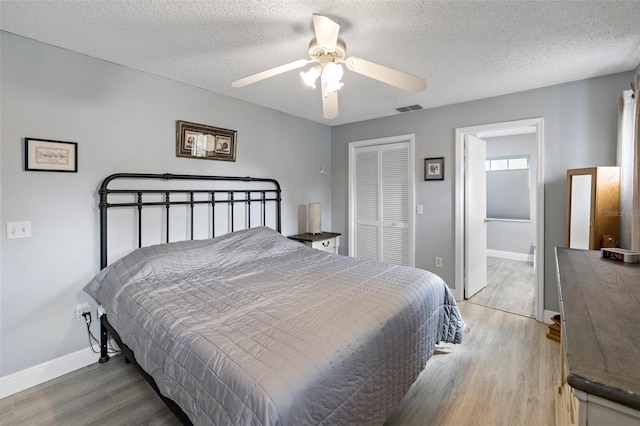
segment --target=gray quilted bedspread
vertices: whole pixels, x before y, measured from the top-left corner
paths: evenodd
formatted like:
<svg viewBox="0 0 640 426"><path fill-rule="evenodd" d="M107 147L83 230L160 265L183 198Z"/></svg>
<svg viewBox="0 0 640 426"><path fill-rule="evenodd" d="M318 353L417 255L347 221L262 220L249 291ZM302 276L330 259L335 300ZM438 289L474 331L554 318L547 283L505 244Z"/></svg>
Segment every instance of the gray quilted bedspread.
<svg viewBox="0 0 640 426"><path fill-rule="evenodd" d="M212 239L164 244L138 249L101 271L84 289L105 307L108 319L126 345L133 349L137 361L155 380L162 394L177 402L195 425L310 425L383 424L424 367L438 341L459 342L464 325L454 299L442 279L427 271L331 254L306 247L268 228L255 228Z"/></svg>

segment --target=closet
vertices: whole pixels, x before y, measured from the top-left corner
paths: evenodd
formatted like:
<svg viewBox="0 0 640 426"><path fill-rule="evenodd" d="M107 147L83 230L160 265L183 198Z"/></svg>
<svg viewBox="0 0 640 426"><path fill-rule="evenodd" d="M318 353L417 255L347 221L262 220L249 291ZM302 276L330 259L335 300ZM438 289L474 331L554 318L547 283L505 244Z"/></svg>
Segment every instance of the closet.
<svg viewBox="0 0 640 426"><path fill-rule="evenodd" d="M349 256L380 261L413 267L415 263L413 234L414 174L411 167L413 155L412 140L407 140L406 136L350 143L350 207Z"/></svg>
<svg viewBox="0 0 640 426"><path fill-rule="evenodd" d="M566 241L567 247L572 248L590 250L598 250L602 247L617 247L619 237L620 193L620 167L592 167L590 168L571 169L567 171L567 232Z"/></svg>

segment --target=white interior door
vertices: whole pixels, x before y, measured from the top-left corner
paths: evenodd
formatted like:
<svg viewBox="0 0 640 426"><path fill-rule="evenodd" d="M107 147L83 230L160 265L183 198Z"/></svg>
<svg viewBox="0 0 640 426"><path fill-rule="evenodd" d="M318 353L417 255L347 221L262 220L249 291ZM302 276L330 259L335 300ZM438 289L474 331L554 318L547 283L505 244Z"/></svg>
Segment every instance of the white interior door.
<svg viewBox="0 0 640 426"><path fill-rule="evenodd" d="M410 266L414 266L413 231L413 187L412 148L410 142L391 143L368 145L355 147L350 154L350 193L351 205L350 212L352 227L350 234L349 255L356 257L369 259Z"/></svg>
<svg viewBox="0 0 640 426"><path fill-rule="evenodd" d="M487 283L487 256L486 249L487 245L486 216L486 141L471 135L467 135L465 140L466 160L465 187L465 293L465 299L470 298L485 287Z"/></svg>

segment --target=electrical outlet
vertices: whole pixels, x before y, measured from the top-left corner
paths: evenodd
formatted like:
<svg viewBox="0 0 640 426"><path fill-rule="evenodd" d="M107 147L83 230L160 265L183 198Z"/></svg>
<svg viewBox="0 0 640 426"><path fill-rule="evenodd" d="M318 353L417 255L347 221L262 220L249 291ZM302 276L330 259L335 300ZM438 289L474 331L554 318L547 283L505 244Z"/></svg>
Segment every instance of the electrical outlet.
<svg viewBox="0 0 640 426"><path fill-rule="evenodd" d="M75 310L75 316L76 320L84 320L83 314L92 312L89 303L83 303L81 304L77 304Z"/></svg>
<svg viewBox="0 0 640 426"><path fill-rule="evenodd" d="M435 257L435 267L442 267L442 257Z"/></svg>
<svg viewBox="0 0 640 426"><path fill-rule="evenodd" d="M422 205L417 205L416 208L416 214L420 215L424 214L424 206Z"/></svg>

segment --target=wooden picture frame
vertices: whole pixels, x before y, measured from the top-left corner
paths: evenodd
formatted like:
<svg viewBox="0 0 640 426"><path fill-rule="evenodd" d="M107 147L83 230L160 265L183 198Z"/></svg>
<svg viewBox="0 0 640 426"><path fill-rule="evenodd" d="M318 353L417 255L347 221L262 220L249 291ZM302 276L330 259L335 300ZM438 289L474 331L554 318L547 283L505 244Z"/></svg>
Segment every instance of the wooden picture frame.
<svg viewBox="0 0 640 426"><path fill-rule="evenodd" d="M78 172L77 143L53 140L34 138L25 138L25 144L24 159L25 171L45 171L68 172Z"/></svg>
<svg viewBox="0 0 640 426"><path fill-rule="evenodd" d="M444 157L438 157L434 158L425 158L424 173L424 181L437 180L444 180Z"/></svg>
<svg viewBox="0 0 640 426"><path fill-rule="evenodd" d="M236 131L179 120L176 120L176 127L177 134L176 141L176 156L181 157L213 160L232 161L236 161Z"/></svg>

